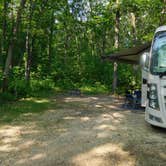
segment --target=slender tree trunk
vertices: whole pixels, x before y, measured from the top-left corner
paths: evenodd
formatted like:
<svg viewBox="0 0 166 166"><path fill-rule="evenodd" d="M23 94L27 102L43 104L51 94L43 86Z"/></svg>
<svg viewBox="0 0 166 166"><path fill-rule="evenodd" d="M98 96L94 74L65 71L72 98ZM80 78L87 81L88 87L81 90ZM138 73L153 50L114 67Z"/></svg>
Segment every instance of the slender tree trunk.
<svg viewBox="0 0 166 166"><path fill-rule="evenodd" d="M2 31L1 44L0 53L1 57L0 58L1 58L0 62L3 63L3 61L5 53L6 38L7 21L7 19L6 21L7 16L8 2L5 0L4 0L3 5L3 22Z"/></svg>
<svg viewBox="0 0 166 166"><path fill-rule="evenodd" d="M3 75L3 91L6 91L8 87L8 84L9 72L11 68L11 63L13 55L13 50L15 43L17 39L17 35L19 26L21 22L21 19L22 11L25 5L26 1L27 0L21 0L20 3L20 4L19 8L17 12L17 16L16 23L13 29L12 35L10 41L7 53L6 64L5 62L5 67Z"/></svg>
<svg viewBox="0 0 166 166"><path fill-rule="evenodd" d="M31 62L32 64L32 38L31 29L32 31L31 25L33 13L33 7L34 5L32 0L30 0L29 13L29 19L28 19L29 21L27 29L26 44L26 48L27 58L25 66L25 79L27 82L28 84L30 80Z"/></svg>
<svg viewBox="0 0 166 166"><path fill-rule="evenodd" d="M83 41L76 35L75 37L75 41L77 49L76 48L77 59L77 63L80 64L80 53L81 55L80 50L80 45L79 41Z"/></svg>
<svg viewBox="0 0 166 166"><path fill-rule="evenodd" d="M64 24L64 35L65 33L64 40L64 64L67 64L67 60L69 45L69 41L70 37L69 34L70 32L68 27L68 23L65 19ZM65 0L65 17L68 18L70 14L70 8L68 2L68 0Z"/></svg>
<svg viewBox="0 0 166 166"><path fill-rule="evenodd" d="M119 0L116 0L117 9L116 13L115 28L115 42L114 46L117 50L119 47L119 31L120 17L119 4ZM114 64L113 71L113 86L112 84L113 88L112 86L113 92L115 94L117 86L117 81L118 77L117 75L118 65L116 61L114 61L114 62L113 66Z"/></svg>
<svg viewBox="0 0 166 166"><path fill-rule="evenodd" d="M31 72L30 68L31 70L32 56L32 41L30 40L32 40L30 35L28 31L27 33L26 40L26 48L27 58L25 66L25 79L27 82L28 84L30 80L30 70Z"/></svg>
<svg viewBox="0 0 166 166"><path fill-rule="evenodd" d="M102 42L101 47L101 55L102 57L105 53L106 39L106 35L107 29L105 28L103 28ZM104 25L103 24L103 26L104 26Z"/></svg>
<svg viewBox="0 0 166 166"><path fill-rule="evenodd" d="M166 12L166 0L162 0L163 2L163 8L161 12L160 22L160 26L165 25L166 24L166 20L165 16Z"/></svg>
<svg viewBox="0 0 166 166"><path fill-rule="evenodd" d="M133 12L129 13L131 14L131 22L132 30L133 38L133 42L135 45L137 40L136 31L136 18L134 13Z"/></svg>
<svg viewBox="0 0 166 166"><path fill-rule="evenodd" d="M49 36L48 51L48 67L49 71L51 71L52 57L52 51L53 47L52 49L53 36L53 32L54 28L53 30L54 24L54 11L52 11L50 25L49 32Z"/></svg>
<svg viewBox="0 0 166 166"><path fill-rule="evenodd" d="M69 38L68 31L66 28L65 32L66 30L65 35L64 48L64 63L66 66L67 62L67 59L69 46Z"/></svg>

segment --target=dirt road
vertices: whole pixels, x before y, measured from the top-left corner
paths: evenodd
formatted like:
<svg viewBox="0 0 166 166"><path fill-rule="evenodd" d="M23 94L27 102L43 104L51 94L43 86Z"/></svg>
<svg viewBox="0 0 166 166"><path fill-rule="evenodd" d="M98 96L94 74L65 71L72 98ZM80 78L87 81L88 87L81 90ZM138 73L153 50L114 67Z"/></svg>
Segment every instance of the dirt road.
<svg viewBox="0 0 166 166"><path fill-rule="evenodd" d="M46 110L42 113L38 114L28 113L23 114L17 119L9 124L0 125L0 166L136 166L166 166L166 130L153 128L144 121L144 112L133 112L129 110L124 110L119 107L121 103L109 96L87 96L81 97L57 96L49 99L49 102L55 103L55 107L51 109ZM33 101L39 103L44 101L37 100L39 101Z"/></svg>

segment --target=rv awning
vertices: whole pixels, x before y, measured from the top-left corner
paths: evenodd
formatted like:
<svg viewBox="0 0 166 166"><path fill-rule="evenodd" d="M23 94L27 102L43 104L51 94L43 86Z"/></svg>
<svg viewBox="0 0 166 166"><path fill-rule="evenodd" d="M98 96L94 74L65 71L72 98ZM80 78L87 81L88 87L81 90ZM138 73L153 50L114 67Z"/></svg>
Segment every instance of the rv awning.
<svg viewBox="0 0 166 166"><path fill-rule="evenodd" d="M107 60L113 62L115 61L123 63L134 64L139 64L140 56L143 53L150 50L151 42L150 42L137 46L130 48L123 49L120 51L116 53L111 54L106 56L102 56L103 61L104 60Z"/></svg>

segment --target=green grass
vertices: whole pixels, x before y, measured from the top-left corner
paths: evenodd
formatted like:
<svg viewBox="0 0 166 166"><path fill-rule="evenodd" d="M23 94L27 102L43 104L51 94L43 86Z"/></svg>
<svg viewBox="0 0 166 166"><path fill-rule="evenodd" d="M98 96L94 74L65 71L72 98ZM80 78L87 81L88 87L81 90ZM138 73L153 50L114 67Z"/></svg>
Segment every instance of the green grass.
<svg viewBox="0 0 166 166"><path fill-rule="evenodd" d="M93 85L86 85L81 87L80 89L82 93L87 94L108 94L110 92L108 88L104 85L98 84L100 85L96 84L95 85L91 86Z"/></svg>
<svg viewBox="0 0 166 166"><path fill-rule="evenodd" d="M13 122L14 121L28 120L28 119L30 116L24 116L27 115L37 115L49 109L54 108L56 107L56 103L52 101L51 102L51 98L57 94L64 92L65 94L65 91L63 91L59 88L57 88L53 91L52 90L48 91L41 91L35 94L34 95L33 97L29 97L15 101L9 100L8 102L6 101L2 101L0 105L0 124L9 123ZM80 89L82 93L87 94L104 94L108 93L108 89L105 86L96 84L97 85L91 86L82 86Z"/></svg>
<svg viewBox="0 0 166 166"><path fill-rule="evenodd" d="M32 97L34 98L29 98L18 100L20 101L6 103L2 105L0 105L0 124L9 123L13 122L14 121L26 120L26 118L22 118L23 116L27 114L32 115L36 115L42 113L47 110L55 106L55 102L54 104L51 100L52 99L46 98Z"/></svg>

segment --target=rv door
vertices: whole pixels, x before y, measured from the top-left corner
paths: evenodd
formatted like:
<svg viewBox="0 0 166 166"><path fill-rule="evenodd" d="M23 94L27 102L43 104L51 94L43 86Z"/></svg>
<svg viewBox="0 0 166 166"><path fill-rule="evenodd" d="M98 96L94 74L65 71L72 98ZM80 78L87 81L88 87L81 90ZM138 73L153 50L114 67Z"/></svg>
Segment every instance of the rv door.
<svg viewBox="0 0 166 166"><path fill-rule="evenodd" d="M146 107L147 97L147 91L148 85L147 87L148 81L148 73L149 69L148 71L149 67L149 53L145 53L141 56L141 60L142 74L142 85L141 90L142 94L141 99L141 105L142 107Z"/></svg>

